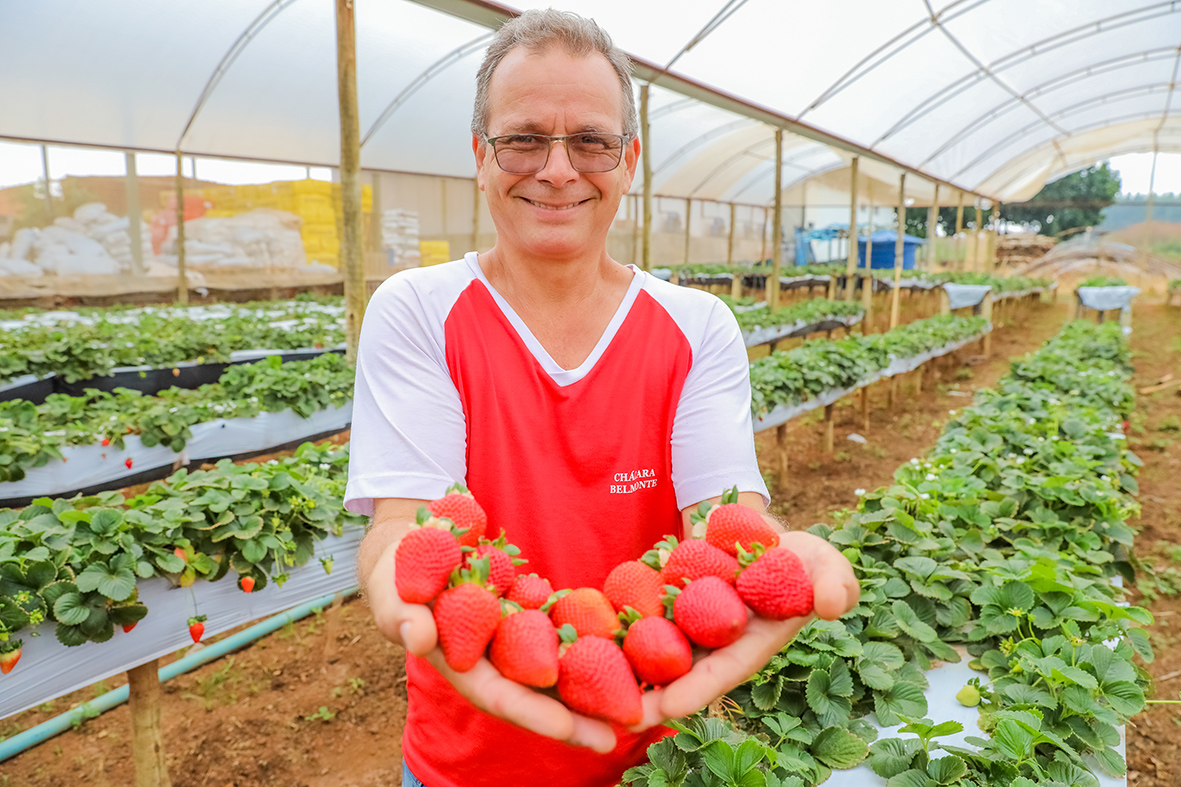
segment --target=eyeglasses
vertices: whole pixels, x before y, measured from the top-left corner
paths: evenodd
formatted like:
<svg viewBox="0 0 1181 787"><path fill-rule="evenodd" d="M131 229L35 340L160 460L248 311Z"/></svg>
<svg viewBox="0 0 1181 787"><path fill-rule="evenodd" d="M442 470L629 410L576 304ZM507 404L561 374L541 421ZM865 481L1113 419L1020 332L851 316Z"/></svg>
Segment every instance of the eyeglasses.
<svg viewBox="0 0 1181 787"><path fill-rule="evenodd" d="M585 132L563 136L553 136L537 134L512 134L486 138L485 142L492 146L496 162L504 172L512 174L535 174L546 167L554 142L564 143L572 168L581 173L602 173L614 170L620 163L626 139L623 135L593 132Z"/></svg>

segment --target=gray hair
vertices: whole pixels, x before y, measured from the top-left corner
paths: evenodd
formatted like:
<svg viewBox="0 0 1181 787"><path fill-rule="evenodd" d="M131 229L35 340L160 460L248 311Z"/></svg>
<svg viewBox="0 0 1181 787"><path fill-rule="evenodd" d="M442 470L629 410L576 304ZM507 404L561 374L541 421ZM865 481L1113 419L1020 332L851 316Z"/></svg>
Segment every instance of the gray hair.
<svg viewBox="0 0 1181 787"><path fill-rule="evenodd" d="M593 21L570 12L547 9L527 11L505 23L496 33L477 74L477 89L471 128L473 133L482 138L487 135L489 114L488 96L493 73L505 56L516 47L525 47L532 52L541 52L552 46L559 46L570 55L583 57L596 53L605 57L616 73L620 84L623 110L623 135L631 140L638 135L638 123L631 80L633 65L629 57L614 45L609 35Z"/></svg>

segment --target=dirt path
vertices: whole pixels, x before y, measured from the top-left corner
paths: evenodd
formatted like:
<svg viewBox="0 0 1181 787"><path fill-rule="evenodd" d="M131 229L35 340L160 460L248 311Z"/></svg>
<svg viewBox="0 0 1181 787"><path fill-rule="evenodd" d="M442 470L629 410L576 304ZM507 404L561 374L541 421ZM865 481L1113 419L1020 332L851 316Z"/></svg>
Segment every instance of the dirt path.
<svg viewBox="0 0 1181 787"><path fill-rule="evenodd" d="M362 601L352 601L279 631L249 648L164 684L163 717L173 787L375 787L400 784L400 740L406 700L402 651L376 635ZM803 527L828 518L829 511L854 504L853 489L887 484L897 466L932 446L949 411L971 401L948 391L967 392L992 383L1007 370L1009 357L1032 350L1057 330L1065 316L1065 307L1037 308L1024 326L999 330L993 339L993 359L969 366L946 367L942 391L927 377L922 395L914 396L905 385L893 413L885 412L885 386L873 392L872 426L865 446L844 439L859 428L856 397L836 408L837 454L827 458L820 449L822 425L804 418L789 425L791 472L788 484L772 493L792 526ZM130 755L130 719L126 705L0 764L0 787L72 787L78 783L119 787L134 784ZM15 734L124 682L115 679L0 722L0 737ZM773 430L757 439L765 469L771 468L775 459ZM961 355L969 361L971 348Z"/></svg>
<svg viewBox="0 0 1181 787"><path fill-rule="evenodd" d="M1153 393L1138 395L1136 413L1132 420L1130 447L1145 463L1139 478L1141 517L1132 523L1138 527L1136 556L1157 572L1140 572L1133 601L1151 609L1156 622L1148 630L1156 658L1147 668L1156 681L1156 700L1181 700L1181 649L1178 645L1178 626L1181 621L1181 398L1179 385ZM1154 704L1128 727L1129 787L1173 787L1181 783L1181 705ZM1181 309L1158 306L1136 306L1132 338L1137 388L1153 386L1168 374L1181 379Z"/></svg>

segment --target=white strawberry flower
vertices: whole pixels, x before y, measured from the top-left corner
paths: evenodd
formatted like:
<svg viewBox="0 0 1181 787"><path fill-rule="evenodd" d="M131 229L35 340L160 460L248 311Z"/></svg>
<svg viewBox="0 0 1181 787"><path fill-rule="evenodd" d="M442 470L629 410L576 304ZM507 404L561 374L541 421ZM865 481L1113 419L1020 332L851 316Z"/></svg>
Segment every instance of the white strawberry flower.
<svg viewBox="0 0 1181 787"><path fill-rule="evenodd" d="M867 491L863 488L859 488L854 490L854 494L859 497L865 495Z"/></svg>
<svg viewBox="0 0 1181 787"><path fill-rule="evenodd" d="M936 478L935 474L931 473L927 473L925 477L925 480L929 481L933 481L937 479Z"/></svg>

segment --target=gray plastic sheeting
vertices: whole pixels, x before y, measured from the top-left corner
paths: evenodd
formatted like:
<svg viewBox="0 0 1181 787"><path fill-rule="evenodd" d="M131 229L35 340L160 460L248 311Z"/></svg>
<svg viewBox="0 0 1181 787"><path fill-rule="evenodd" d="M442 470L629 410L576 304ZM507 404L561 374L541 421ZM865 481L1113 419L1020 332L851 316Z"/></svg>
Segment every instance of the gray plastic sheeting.
<svg viewBox="0 0 1181 787"><path fill-rule="evenodd" d="M156 577L138 582L139 599L149 608L148 615L129 633L116 626L113 638L103 643L88 642L76 647L65 647L55 638L55 623L45 623L35 629L26 629L15 635L23 640L22 657L14 671L3 679L0 695L0 719L103 680L193 644L186 624L190 616L207 615L205 638L284 611L326 595L348 589L356 583L353 567L364 529L347 526L342 537L331 536L317 544L314 556L303 566L289 569L290 579L280 588L272 581L263 589L248 595L238 588L233 571L217 582L198 581L188 588L175 587L166 578ZM332 556L336 565L333 574L326 574L318 558Z"/></svg>
<svg viewBox="0 0 1181 787"><path fill-rule="evenodd" d="M951 310L979 305L985 296L991 289L991 285L975 285L957 284L948 282L943 285L944 290L948 293Z"/></svg>
<svg viewBox="0 0 1181 787"><path fill-rule="evenodd" d="M1077 292L1078 296L1083 305L1099 311L1122 310L1130 306L1133 298L1141 292L1139 288L1128 286L1118 286L1114 287L1078 287Z"/></svg>

